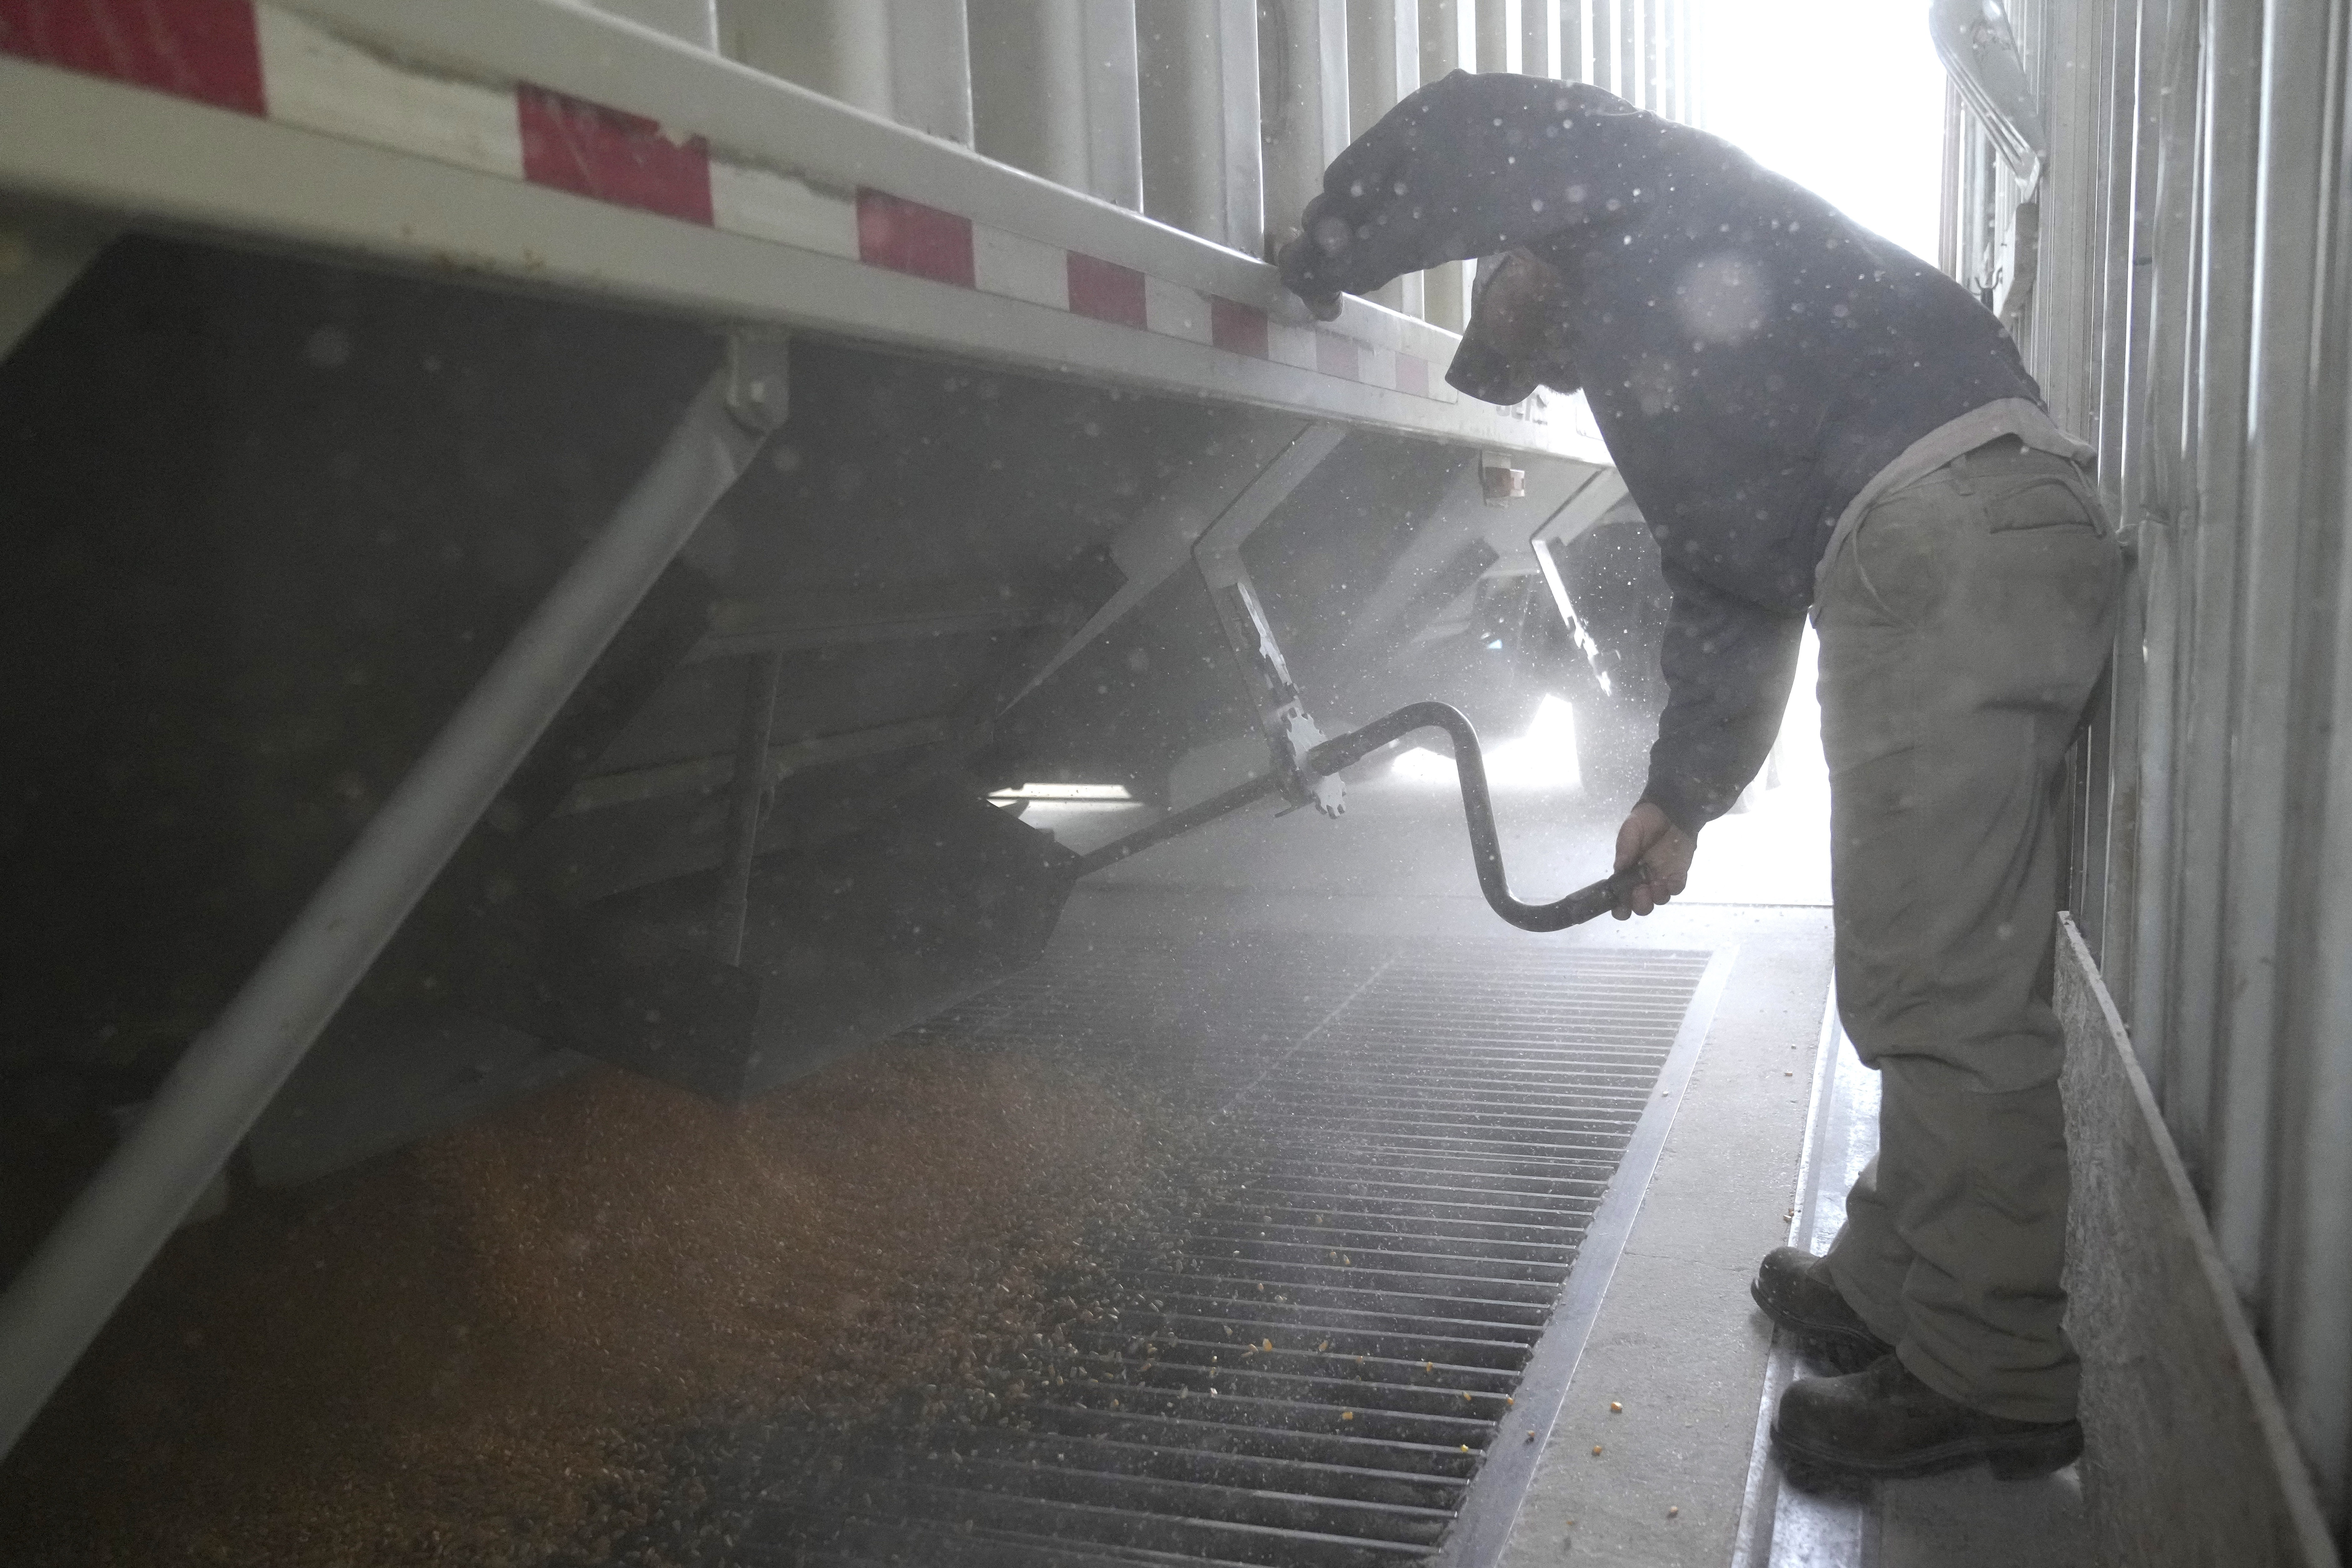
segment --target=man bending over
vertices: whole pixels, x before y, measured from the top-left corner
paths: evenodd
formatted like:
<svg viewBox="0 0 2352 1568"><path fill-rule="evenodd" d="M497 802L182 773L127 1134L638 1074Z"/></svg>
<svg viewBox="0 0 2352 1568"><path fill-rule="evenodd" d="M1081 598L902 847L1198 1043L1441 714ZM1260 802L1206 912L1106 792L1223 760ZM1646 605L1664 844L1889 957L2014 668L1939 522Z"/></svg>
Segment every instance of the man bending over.
<svg viewBox="0 0 2352 1568"><path fill-rule="evenodd" d="M1717 139L1580 84L1460 71L1404 100L1336 160L1281 260L1285 282L1328 320L1339 297L1452 259L1481 258L1473 322L1447 377L1465 394L1500 404L1580 387L1657 544L1673 599L1662 657L1669 691L1643 794L1618 833L1617 864L1644 872L1617 915L1646 914L1682 889L1700 832L1753 778L1777 734L1808 613L1820 631L1823 739L1831 770L1836 981L1841 1016L1863 1059L1883 1074L1880 1151L1849 1195L1847 1224L1824 1258L1783 1247L1764 1258L1752 1291L1762 1309L1839 1374L1799 1380L1781 1399L1773 1436L1792 1460L1863 1474L1915 1475L1989 1459L2000 1475L2041 1474L2078 1455L2077 1359L2060 1325L2067 1165L2059 1090L2063 1036L2048 998L2059 874L2053 796L2063 755L2107 656L2120 558L2077 443L2058 429L1998 321L1955 282Z"/></svg>

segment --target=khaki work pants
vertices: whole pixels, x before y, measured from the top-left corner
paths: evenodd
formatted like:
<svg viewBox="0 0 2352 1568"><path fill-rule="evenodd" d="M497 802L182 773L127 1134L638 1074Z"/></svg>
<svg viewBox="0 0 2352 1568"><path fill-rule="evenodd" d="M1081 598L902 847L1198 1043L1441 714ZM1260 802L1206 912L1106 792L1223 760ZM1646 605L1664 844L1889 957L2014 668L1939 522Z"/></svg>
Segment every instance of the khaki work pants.
<svg viewBox="0 0 2352 1568"><path fill-rule="evenodd" d="M2050 1000L2059 875L2055 790L2063 758L2108 653L2121 557L2095 491L2073 463L2004 440L1979 449L1876 502L1839 549L1822 583L1818 611L1824 742L1831 773L1836 980L1841 1016L1862 1059L1883 1074L1880 1152L1855 1184L1826 1269L1843 1297L1923 1383L1970 1406L2007 1418L2056 1422L2074 1415L2079 1363L2062 1328L2067 1161L2059 1085L2063 1037Z"/></svg>

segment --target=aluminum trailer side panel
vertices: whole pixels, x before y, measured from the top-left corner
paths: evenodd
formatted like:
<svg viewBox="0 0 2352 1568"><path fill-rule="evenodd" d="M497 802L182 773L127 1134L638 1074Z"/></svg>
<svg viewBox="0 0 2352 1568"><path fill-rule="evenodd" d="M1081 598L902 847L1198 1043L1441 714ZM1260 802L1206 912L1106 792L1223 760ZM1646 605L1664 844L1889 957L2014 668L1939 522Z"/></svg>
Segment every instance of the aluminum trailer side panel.
<svg viewBox="0 0 2352 1568"><path fill-rule="evenodd" d="M0 61L0 188L144 220L580 293L724 321L760 321L1185 395L1246 403L1509 450L1606 459L1581 405L1544 395L1506 411L1458 397L1443 381L1453 334L1360 300L1327 327L1307 321L1263 263L645 30L545 0L492 0L459 10L252 5L251 58L215 79L160 80L134 61L85 58L16 37ZM223 5L164 6L165 25L212 29Z"/></svg>

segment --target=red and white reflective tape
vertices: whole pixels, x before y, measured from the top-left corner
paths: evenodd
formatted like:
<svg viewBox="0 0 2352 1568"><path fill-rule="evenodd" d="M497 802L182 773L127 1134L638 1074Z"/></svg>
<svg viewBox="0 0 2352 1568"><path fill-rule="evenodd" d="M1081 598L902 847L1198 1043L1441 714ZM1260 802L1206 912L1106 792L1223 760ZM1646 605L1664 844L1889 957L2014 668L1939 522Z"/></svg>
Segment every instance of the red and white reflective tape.
<svg viewBox="0 0 2352 1568"><path fill-rule="evenodd" d="M843 191L714 151L701 136L677 136L654 121L526 83L500 84L425 72L346 39L299 15L255 0L0 0L0 52L292 125L765 241L827 255L1349 381L1450 403L1456 397L1426 358L1339 333L1274 321L1264 310L876 190Z"/></svg>
<svg viewBox="0 0 2352 1568"><path fill-rule="evenodd" d="M0 51L257 116L268 113L255 5L246 0L0 0Z"/></svg>

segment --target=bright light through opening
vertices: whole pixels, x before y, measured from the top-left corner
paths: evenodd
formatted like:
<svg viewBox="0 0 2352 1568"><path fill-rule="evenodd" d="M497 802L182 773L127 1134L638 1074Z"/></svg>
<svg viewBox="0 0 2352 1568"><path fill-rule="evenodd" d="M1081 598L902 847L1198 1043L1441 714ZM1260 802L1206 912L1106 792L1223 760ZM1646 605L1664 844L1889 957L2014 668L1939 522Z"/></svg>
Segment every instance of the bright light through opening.
<svg viewBox="0 0 2352 1568"><path fill-rule="evenodd" d="M1696 85L1703 128L1733 142L1760 162L1806 185L1865 226L1932 262L1937 254L1945 76L1928 37L1927 0L1808 0L1803 5L1769 0L1697 0L1694 12Z"/></svg>
<svg viewBox="0 0 2352 1568"><path fill-rule="evenodd" d="M989 798L1000 802L1019 800L1063 802L1100 802L1125 803L1133 799L1128 788L1119 784L1108 784L1030 782L1013 788L994 792Z"/></svg>
<svg viewBox="0 0 2352 1568"><path fill-rule="evenodd" d="M1490 787L1498 790L1572 790L1581 786L1572 706L1555 693L1544 696L1526 732L1484 750L1484 757ZM1398 754L1388 776L1410 783L1452 786L1457 779L1452 756L1425 747L1414 747Z"/></svg>

